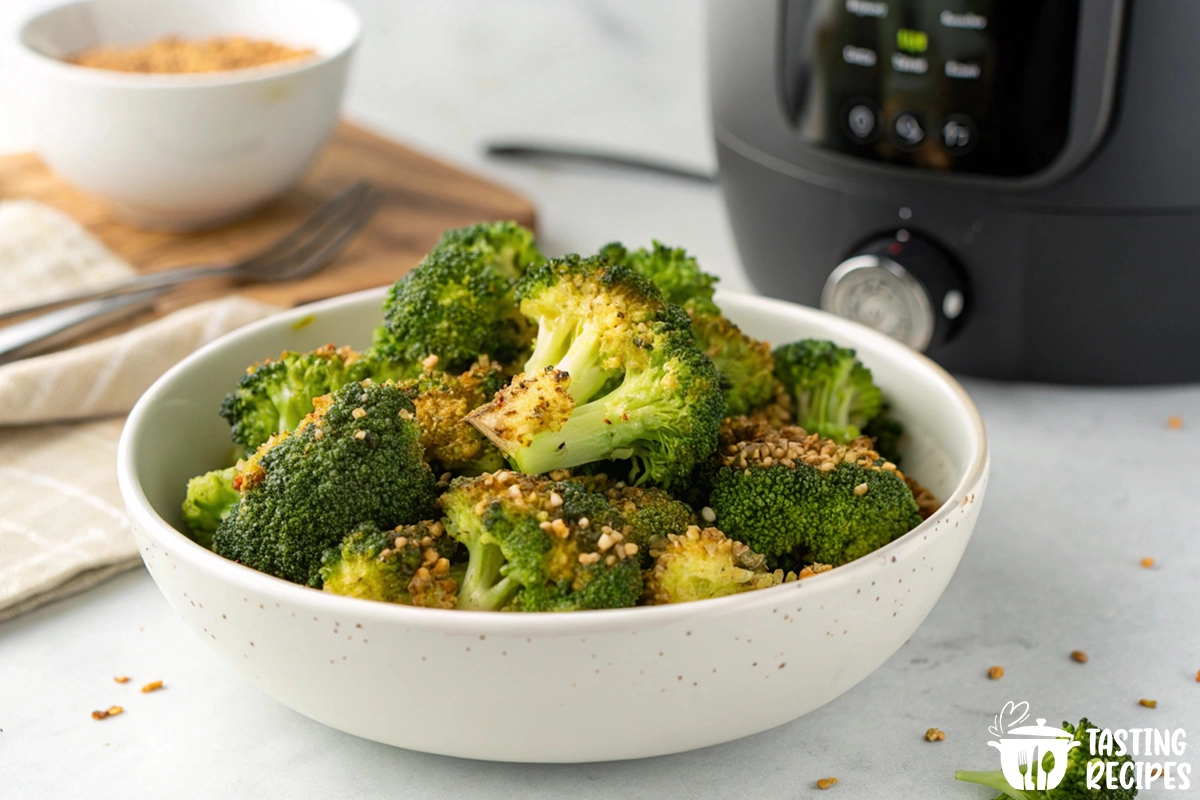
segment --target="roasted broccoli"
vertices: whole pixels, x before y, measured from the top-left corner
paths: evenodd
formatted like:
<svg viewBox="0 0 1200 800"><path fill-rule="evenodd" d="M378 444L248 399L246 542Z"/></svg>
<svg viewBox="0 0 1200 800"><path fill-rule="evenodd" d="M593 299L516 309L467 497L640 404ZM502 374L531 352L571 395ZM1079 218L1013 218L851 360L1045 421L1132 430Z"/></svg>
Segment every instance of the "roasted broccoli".
<svg viewBox="0 0 1200 800"><path fill-rule="evenodd" d="M467 419L498 445L520 471L533 474L606 460L630 462L630 482L652 481L667 487L687 477L695 464L715 452L717 431L724 407L718 376L710 360L697 348L686 313L664 302L655 286L625 267L612 265L603 259L572 256L532 268L517 286L521 311L538 324L538 338L523 375ZM522 409L524 417L516 420L513 409Z"/></svg>
<svg viewBox="0 0 1200 800"><path fill-rule="evenodd" d="M654 239L651 249L629 250L619 243L613 242L600 249L599 255L611 263L627 266L659 287L666 301L694 312L708 314L720 314L720 310L713 301L714 287L718 281L717 277L701 270L696 260L682 248L672 248Z"/></svg>
<svg viewBox="0 0 1200 800"><path fill-rule="evenodd" d="M554 481L502 470L494 474L456 479L442 499L447 530L468 549L468 567L458 595L458 608L479 610L562 611L633 606L643 590L636 545L624 540L623 521L605 497L571 481Z"/></svg>
<svg viewBox="0 0 1200 800"><path fill-rule="evenodd" d="M570 480L578 483L591 491L602 493L622 516L626 524L626 540L637 544L645 566L649 566L651 541L681 534L690 526L697 525L699 520L691 507L658 487L631 486L620 480L612 481L606 474L582 475L554 472L552 478Z"/></svg>
<svg viewBox="0 0 1200 800"><path fill-rule="evenodd" d="M1122 765L1134 761L1130 755L1119 756L1102 754L1091 749L1091 735L1086 731L1098 728L1085 718L1076 727L1065 721L1061 728L1072 735L1073 740L1081 743L1068 751L1066 768L1059 784L1053 789L1040 790L1033 788L1019 789L1012 786L1001 770L989 771L956 771L955 779L982 785L1002 793L996 799L1011 798L1015 800L1132 800L1137 794L1136 785L1129 788L1107 788L1108 766L1115 764L1115 771L1120 777ZM1036 781L1037 773L1049 774L1054 767L1054 755L1048 752L1040 760L1040 764L1032 765L1027 780ZM1088 789L1089 770L1096 773L1098 789Z"/></svg>
<svg viewBox="0 0 1200 800"><path fill-rule="evenodd" d="M770 401L774 392L774 361L768 344L747 336L720 311L713 298L717 277L701 270L696 260L681 248L673 248L654 240L652 248L630 251L617 242L601 248L600 254L612 263L626 265L655 284L668 302L682 306L691 316L694 334L701 349L712 361L722 377L727 417L747 414Z"/></svg>
<svg viewBox="0 0 1200 800"><path fill-rule="evenodd" d="M807 339L778 347L775 351L776 375L793 399L793 412L796 424L807 431L847 444L861 435L862 428L880 413L883 403L882 394L873 381L871 373L857 358L854 350L840 347L829 341Z"/></svg>
<svg viewBox="0 0 1200 800"><path fill-rule="evenodd" d="M507 365L519 359L534 335L515 305L513 286L529 266L543 260L534 245L532 232L512 222L495 222L447 231L423 261L390 289L384 304L384 324L376 333L375 349L387 358L404 363L421 362L434 354L442 368L451 372L465 369L482 354Z"/></svg>
<svg viewBox="0 0 1200 800"><path fill-rule="evenodd" d="M702 350L712 361L721 376L726 415L731 417L749 414L769 403L774 396L778 384L774 374L776 364L768 343L750 338L722 314L693 312L691 316L694 334Z"/></svg>
<svg viewBox="0 0 1200 800"><path fill-rule="evenodd" d="M901 466L900 442L904 434L904 426L897 420L887 415L887 410L883 409L879 415L863 426L862 434L874 440L874 448L883 457Z"/></svg>
<svg viewBox="0 0 1200 800"><path fill-rule="evenodd" d="M223 402L219 414L230 423L232 440L252 451L274 434L292 430L305 416L313 411L313 400L338 389L349 383L370 379L381 383L389 379L398 379L419 370L380 358L374 353L361 354L348 347L336 348L330 344L308 353L284 352L277 360L268 360L249 368Z"/></svg>
<svg viewBox="0 0 1200 800"><path fill-rule="evenodd" d="M766 559L743 544L729 539L718 529L691 525L679 534L673 533L655 540L651 545L653 567L647 572L644 597L648 604L660 604L686 602L730 595L775 585L782 580L782 574L777 575L766 568Z"/></svg>
<svg viewBox="0 0 1200 800"><path fill-rule="evenodd" d="M504 466L505 459L498 449L463 418L474 409L487 403L505 383L499 366L484 356L460 376L428 369L420 376L401 383L414 405L426 459L438 475L444 471L473 475L496 470Z"/></svg>
<svg viewBox="0 0 1200 800"><path fill-rule="evenodd" d="M715 523L723 532L771 559L799 551L806 560L839 566L877 549L920 524L921 516L911 490L893 464L882 460L866 438L855 439L847 446L791 426L780 429L738 418L722 424L720 455L710 477L712 489L708 504L715 514Z"/></svg>
<svg viewBox="0 0 1200 800"><path fill-rule="evenodd" d="M187 494L182 506L183 519L190 532L193 540L205 547L211 548L213 535L222 520L229 514L241 497L233 485L236 466L221 470L215 470L190 479L187 485Z"/></svg>
<svg viewBox="0 0 1200 800"><path fill-rule="evenodd" d="M454 539L445 535L445 528L440 521L424 521L385 531L372 522L360 524L335 547L325 552L320 571L324 590L332 593L380 601L429 607L452 608L456 602L457 581L452 574L449 558L459 546Z"/></svg>
<svg viewBox="0 0 1200 800"><path fill-rule="evenodd" d="M386 529L431 518L437 482L424 459L413 404L403 389L393 383L377 384L366 381L349 385L314 401L315 409L290 433L275 434L240 466L233 485L241 492L240 502L217 528L213 541L215 552L267 573L299 583L320 587L320 569L323 552L336 545L355 526L369 521Z"/></svg>

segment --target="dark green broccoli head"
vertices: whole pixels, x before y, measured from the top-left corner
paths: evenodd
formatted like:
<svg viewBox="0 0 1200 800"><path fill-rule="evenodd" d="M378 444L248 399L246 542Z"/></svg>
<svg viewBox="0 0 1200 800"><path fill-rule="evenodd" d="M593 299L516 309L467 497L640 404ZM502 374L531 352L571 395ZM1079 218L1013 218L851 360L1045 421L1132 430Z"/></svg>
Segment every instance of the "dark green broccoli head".
<svg viewBox="0 0 1200 800"><path fill-rule="evenodd" d="M414 404L426 458L436 472L450 471L456 474L478 474L502 468L506 462L501 452L464 418L474 409L488 403L505 382L500 366L484 356L461 375L426 369L419 377L400 383Z"/></svg>
<svg viewBox="0 0 1200 800"><path fill-rule="evenodd" d="M719 278L701 270L696 260L682 248L673 248L655 240L650 249L627 250L622 244L614 242L602 247L598 255L613 263L627 266L656 285L667 302L704 314L719 314L720 310L713 301L714 287Z"/></svg>
<svg viewBox="0 0 1200 800"><path fill-rule="evenodd" d="M794 427L776 429L742 420L730 420L723 426L719 463L711 479L712 489L708 504L716 515L715 523L729 536L772 559L799 550L807 560L838 566L870 553L909 531L923 520L911 491L894 465L882 460L865 437L844 445Z"/></svg>
<svg viewBox="0 0 1200 800"><path fill-rule="evenodd" d="M897 420L887 415L887 409L883 408L879 414L863 427L862 434L874 440L874 448L883 457L899 466L902 462L900 450L902 437L904 436L904 425Z"/></svg>
<svg viewBox="0 0 1200 800"><path fill-rule="evenodd" d="M655 540L650 547L654 565L646 574L645 597L649 604L679 603L725 596L776 585L784 578L768 570L764 557L742 544L729 539L717 528L701 529L693 524L679 534L673 533Z"/></svg>
<svg viewBox="0 0 1200 800"><path fill-rule="evenodd" d="M696 464L716 450L716 431L724 410L719 378L710 360L696 347L687 315L679 307L666 304L655 287L625 267L614 266L599 258L585 259L573 256L531 269L518 287L522 311L539 324L537 342L523 374L490 403L472 414L468 420L492 440L520 471L535 474L602 461L631 461L630 480L668 486L685 478ZM521 424L517 424L515 409L521 409Z"/></svg>
<svg viewBox="0 0 1200 800"><path fill-rule="evenodd" d="M376 334L376 349L384 356L402 362L422 362L431 355L438 356L440 367L451 372L465 369L482 354L505 364L514 362L527 347L533 333L515 306L513 285L529 266L542 260L534 247L531 232L512 223L492 223L449 231L419 265L392 286L384 303L384 325Z"/></svg>
<svg viewBox="0 0 1200 800"><path fill-rule="evenodd" d="M622 516L626 524L626 539L638 545L639 551L643 556L644 566L648 566L651 541L673 535L680 535L690 527L699 524L699 520L691 507L659 487L632 486L621 480L610 480L605 474L572 476L563 474L561 478L578 483L591 491L603 494ZM555 472L551 477L558 477L561 473Z"/></svg>
<svg viewBox="0 0 1200 800"><path fill-rule="evenodd" d="M817 433L845 444L861 435L862 428L881 412L883 404L882 394L873 381L871 373L857 358L854 350L840 347L828 341L808 339L781 346L774 351L776 375L793 399L793 412L796 424L808 431Z"/></svg>
<svg viewBox="0 0 1200 800"><path fill-rule="evenodd" d="M457 479L441 499L448 531L467 548L469 559L457 607L477 610L562 611L633 606L643 590L636 545L624 540L623 521L604 497L572 482L558 482L507 471L466 479Z"/></svg>
<svg viewBox="0 0 1200 800"><path fill-rule="evenodd" d="M193 540L205 547L211 548L213 535L222 520L229 514L240 499L240 493L232 486L237 470L235 466L226 469L212 471L189 480L185 499L182 505L182 516Z"/></svg>
<svg viewBox="0 0 1200 800"><path fill-rule="evenodd" d="M693 332L701 349L711 360L721 376L726 415L731 417L749 414L770 402L774 398L776 390L775 361L768 343L750 338L721 313L692 313Z"/></svg>
<svg viewBox="0 0 1200 800"><path fill-rule="evenodd" d="M1071 734L1073 741L1081 743L1068 751L1068 764L1059 784L1053 790L1021 789L1012 787L1001 770L987 771L957 771L954 777L958 780L982 785L1001 792L997 800L1007 797L1013 800L1133 800L1138 792L1137 788L1107 788L1106 779L1108 764L1115 764L1114 769L1119 777L1123 763L1133 763L1132 755L1103 755L1091 748L1091 736L1087 730L1099 728L1083 718L1076 727L1065 721L1061 729ZM1048 775L1054 766L1054 755L1048 752L1040 760L1038 771ZM1094 769L1099 770L1099 789L1089 789L1087 784L1089 764L1095 764Z"/></svg>
<svg viewBox="0 0 1200 800"><path fill-rule="evenodd" d="M385 531L373 522L361 523L336 546L324 554L320 570L324 590L332 593L372 600L423 606L449 608L455 605L457 585L451 574L449 558L457 548L457 542L446 534L440 521L423 521Z"/></svg>
<svg viewBox="0 0 1200 800"><path fill-rule="evenodd" d="M437 482L424 459L413 404L401 387L391 383L381 385L368 382L350 384L315 401L316 409L289 434L276 434L241 465L233 484L241 491L241 501L215 532L213 543L215 552L267 573L299 583L319 587L321 557L355 526L369 521L385 529L430 518Z"/></svg>
<svg viewBox="0 0 1200 800"><path fill-rule="evenodd" d="M349 383L370 379L381 382L414 373L413 368L378 357L375 353L360 354L348 347L335 348L331 343L309 353L285 352L276 360L267 360L248 369L232 392L224 398L219 414L230 423L232 440L252 451L274 434L292 430L305 416L313 411L313 400L338 389Z"/></svg>

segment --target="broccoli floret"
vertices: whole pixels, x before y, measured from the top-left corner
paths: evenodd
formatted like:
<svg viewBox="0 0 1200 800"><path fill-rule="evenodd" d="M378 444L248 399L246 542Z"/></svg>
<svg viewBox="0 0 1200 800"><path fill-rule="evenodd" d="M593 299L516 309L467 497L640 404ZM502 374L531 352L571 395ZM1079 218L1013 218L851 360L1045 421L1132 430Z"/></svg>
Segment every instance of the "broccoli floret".
<svg viewBox="0 0 1200 800"><path fill-rule="evenodd" d="M719 460L711 477L712 489L708 504L716 515L715 524L729 536L772 559L799 550L807 560L838 566L868 554L912 529L922 520L911 490L893 464L886 462L872 449L870 439L860 438L846 446L795 427L776 429L737 418L723 424Z"/></svg>
<svg viewBox="0 0 1200 800"><path fill-rule="evenodd" d="M748 337L720 311L713 298L717 277L701 270L696 260L681 248L673 248L654 240L652 248L629 251L619 243L612 243L601 249L600 255L612 263L626 265L655 284L668 302L683 307L692 318L693 332L701 349L712 361L722 377L727 417L747 414L770 401L774 393L774 361L768 344Z"/></svg>
<svg viewBox="0 0 1200 800"><path fill-rule="evenodd" d="M230 423L232 440L252 451L274 434L292 430L305 416L313 411L313 400L340 388L348 383L371 379L381 383L389 379L398 379L419 370L380 358L372 352L361 354L348 347L337 348L329 344L309 353L285 352L276 360L268 360L250 367L239 381L235 389L224 398L219 414Z"/></svg>
<svg viewBox="0 0 1200 800"><path fill-rule="evenodd" d="M770 402L774 397L777 385L775 374L775 360L769 344L749 337L721 313L696 313L692 314L693 332L702 350L711 360L721 376L726 415L731 417L749 414Z"/></svg>
<svg viewBox="0 0 1200 800"><path fill-rule="evenodd" d="M188 480L186 497L182 505L183 520L190 531L192 540L207 548L212 548L212 537L220 523L231 511L241 497L233 485L236 467L221 470L215 470Z"/></svg>
<svg viewBox="0 0 1200 800"><path fill-rule="evenodd" d="M302 584L320 586L320 562L326 550L337 545L352 527L368 521L386 529L431 518L437 483L423 456L413 404L399 385L366 381L346 386L314 401L315 410L290 433L275 434L241 465L233 483L242 495L239 503L219 526L213 540L215 552L264 572Z"/></svg>
<svg viewBox="0 0 1200 800"><path fill-rule="evenodd" d="M502 470L494 474L456 479L442 499L447 529L469 551L468 567L458 595L458 608L479 610L562 611L633 606L643 591L636 544L624 541L622 520L604 497L570 481L559 482Z"/></svg>
<svg viewBox="0 0 1200 800"><path fill-rule="evenodd" d="M414 405L426 459L438 474L448 471L458 474L474 475L503 468L505 461L503 454L474 427L463 420L472 410L487 403L504 384L505 380L499 366L484 356L460 376L433 370L426 370L420 377L403 382L401 386L409 395Z"/></svg>
<svg viewBox="0 0 1200 800"><path fill-rule="evenodd" d="M1108 789L1104 777L1109 763L1116 763L1115 771L1120 774L1122 764L1134 760L1129 756L1103 755L1092 750L1090 744L1091 736L1086 732L1097 727L1084 717L1076 727L1067 722L1063 722L1062 729L1072 735L1072 739L1080 743L1068 751L1066 770L1059 784L1053 789L1042 790L1013 788L1001 770L989 771L957 771L954 777L958 780L982 785L1001 792L997 800L1007 797L1013 800L1132 800L1137 794L1137 787ZM1100 774L1100 788L1094 790L1087 787L1088 767L1093 762L1104 764L1106 768ZM1055 764L1053 754L1047 752L1035 768L1040 772L1048 774Z"/></svg>
<svg viewBox="0 0 1200 800"><path fill-rule="evenodd" d="M481 354L505 364L517 361L532 339L532 330L517 311L512 287L529 266L543 260L534 245L532 232L512 222L496 222L447 231L421 263L393 286L384 302L384 327L376 332L376 349L384 356L402 362L419 362L435 354L444 370L457 371L467 368Z"/></svg>
<svg viewBox="0 0 1200 800"><path fill-rule="evenodd" d="M900 441L904 434L904 425L897 420L887 415L887 409L883 408L879 415L863 426L862 434L874 440L874 448L883 457L896 464L901 466Z"/></svg>
<svg viewBox="0 0 1200 800"><path fill-rule="evenodd" d="M681 534L673 534L655 540L651 546L653 567L647 572L644 599L649 604L679 603L725 596L776 585L783 578L767 569L765 558L739 542L729 539L719 530L691 525Z"/></svg>
<svg viewBox="0 0 1200 800"><path fill-rule="evenodd" d="M625 267L611 265L603 259L572 256L532 268L517 286L521 311L538 324L538 338L523 375L467 419L498 445L520 471L533 474L606 460L631 461L630 480L635 483L650 481L667 487L687 477L695 464L715 452L717 431L724 407L718 375L710 360L696 346L686 312L664 302L655 286ZM520 409L525 417L517 421L514 409Z"/></svg>
<svg viewBox="0 0 1200 800"><path fill-rule="evenodd" d="M793 399L795 421L798 426L845 444L861 435L862 428L881 412L883 404L882 394L873 381L871 373L857 358L854 350L840 347L829 341L808 339L781 346L774 351L776 375Z"/></svg>
<svg viewBox="0 0 1200 800"><path fill-rule="evenodd" d="M373 521L359 525L335 548L325 551L320 571L324 590L332 593L385 602L444 608L454 607L458 582L451 575L449 559L457 548L457 542L445 534L445 528L440 521L423 521L413 525L400 526L392 530L382 530Z"/></svg>
<svg viewBox="0 0 1200 800"><path fill-rule="evenodd" d="M654 239L651 249L642 248L631 252L621 244L616 242L604 246L597 254L614 264L620 264L628 267L658 286L666 301L692 311L705 314L719 314L720 310L713 301L714 287L719 278L701 270L696 260L682 248L672 248Z"/></svg>
<svg viewBox="0 0 1200 800"><path fill-rule="evenodd" d="M604 474L591 475L562 475L563 479L574 481L592 491L602 493L621 515L627 525L622 529L626 540L635 543L643 557L643 566L649 566L651 541L681 534L691 526L698 525L699 520L691 507L658 487L631 486L622 481L612 481ZM559 477L561 473L555 472L550 477Z"/></svg>

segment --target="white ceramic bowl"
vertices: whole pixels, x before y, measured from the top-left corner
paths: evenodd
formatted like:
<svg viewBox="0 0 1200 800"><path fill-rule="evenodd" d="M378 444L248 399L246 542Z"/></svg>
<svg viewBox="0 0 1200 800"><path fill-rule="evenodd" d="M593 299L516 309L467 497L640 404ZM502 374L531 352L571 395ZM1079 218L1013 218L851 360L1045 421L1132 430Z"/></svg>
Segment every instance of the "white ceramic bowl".
<svg viewBox="0 0 1200 800"><path fill-rule="evenodd" d="M947 502L935 516L893 543L855 562L802 581L732 597L679 605L555 614L514 614L423 609L336 596L276 579L217 556L181 535L180 507L187 478L225 464L230 449L227 427L215 410L247 364L285 349L310 349L328 342L365 346L379 318L383 290L373 290L282 313L226 336L188 357L147 391L128 418L119 449L119 480L142 557L166 599L208 646L280 702L322 723L370 739L416 750L479 759L545 762L595 761L655 756L726 742L788 722L836 698L875 670L911 636L944 590L961 557L980 510L989 461L983 424L965 391L933 362L877 332L828 314L779 301L727 294L717 296L724 310L750 334L776 343L820 336L857 348L911 434L903 465Z"/></svg>
<svg viewBox="0 0 1200 800"><path fill-rule="evenodd" d="M123 215L147 227L187 229L216 225L259 206L298 180L314 159L336 123L352 51L359 37L359 22L352 9L334 0L85 0L55 7L30 18L17 31L18 74L32 115L38 151L53 169L80 188L110 200ZM144 44L167 35L197 38L225 35L244 35L317 50L317 58L250 69L196 74L135 74L81 67L60 59L91 46Z"/></svg>

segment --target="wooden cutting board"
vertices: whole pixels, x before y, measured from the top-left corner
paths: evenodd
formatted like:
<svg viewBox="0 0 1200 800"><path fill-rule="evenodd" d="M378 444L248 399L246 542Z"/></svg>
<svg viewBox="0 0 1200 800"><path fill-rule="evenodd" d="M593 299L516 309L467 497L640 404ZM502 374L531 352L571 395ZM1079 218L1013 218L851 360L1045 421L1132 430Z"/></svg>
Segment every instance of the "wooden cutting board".
<svg viewBox="0 0 1200 800"><path fill-rule="evenodd" d="M361 179L369 180L383 201L382 207L346 251L319 273L303 280L278 284L232 286L217 280L181 289L161 301L155 312L160 314L197 301L232 292L288 307L358 290L392 283L417 263L445 229L487 220L511 219L533 228L535 220L533 205L514 192L347 123L342 123L309 174L295 187L248 218L215 230L191 233L165 233L138 229L121 222L102 201L84 194L50 171L33 153L0 157L0 199L31 198L59 209L83 225L137 270L146 272L199 263L225 263L252 253L294 228L321 203Z"/></svg>

